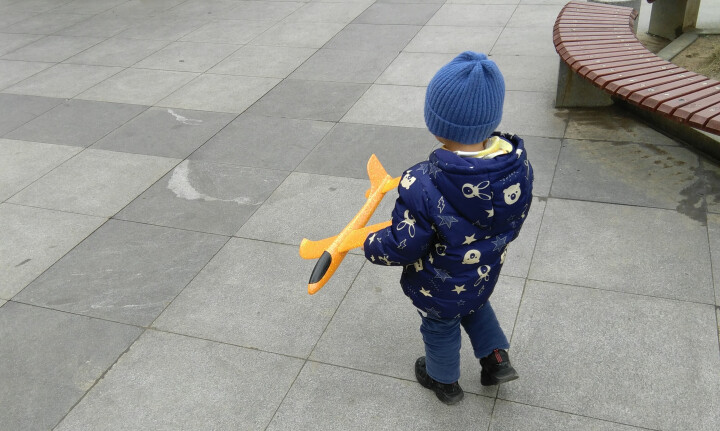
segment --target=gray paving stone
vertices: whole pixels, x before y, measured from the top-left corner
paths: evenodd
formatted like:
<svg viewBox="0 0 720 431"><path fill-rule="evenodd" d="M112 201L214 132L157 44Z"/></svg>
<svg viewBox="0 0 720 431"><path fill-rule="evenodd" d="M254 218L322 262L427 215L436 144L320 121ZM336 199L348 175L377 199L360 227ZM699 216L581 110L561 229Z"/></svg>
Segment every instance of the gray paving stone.
<svg viewBox="0 0 720 431"><path fill-rule="evenodd" d="M36 41L43 37L42 35L34 34L22 34L0 33L0 56L11 52L26 45Z"/></svg>
<svg viewBox="0 0 720 431"><path fill-rule="evenodd" d="M165 46L167 42L155 40L141 40L116 37L112 37L66 60L67 63L129 67Z"/></svg>
<svg viewBox="0 0 720 431"><path fill-rule="evenodd" d="M696 173L699 168L698 155L684 148L652 145L580 140L565 140L563 144L552 188L552 196L558 198L566 198L672 209L679 209L687 205L686 212L701 206L703 190L697 187L698 179ZM705 212L698 208L697 213Z"/></svg>
<svg viewBox="0 0 720 431"><path fill-rule="evenodd" d="M19 293L14 299L22 302L73 313L141 326L148 326L207 263L227 241L226 237L115 220L110 220Z"/></svg>
<svg viewBox="0 0 720 431"><path fill-rule="evenodd" d="M269 28L261 35L257 37L250 42L251 45L258 45L281 46L311 48L321 48L341 30L345 27L345 23L323 23L321 26L316 23L290 22L281 22Z"/></svg>
<svg viewBox="0 0 720 431"><path fill-rule="evenodd" d="M571 112L565 137L569 139L592 139L597 140L642 143L656 145L669 145L674 146L678 145L675 141L646 125L630 114L617 108L586 109L575 109Z"/></svg>
<svg viewBox="0 0 720 431"><path fill-rule="evenodd" d="M223 17L230 19L270 21L280 21L299 8L306 4L305 2L281 1L283 2L273 1L244 1L235 4L237 6L223 14Z"/></svg>
<svg viewBox="0 0 720 431"><path fill-rule="evenodd" d="M209 22L183 37L181 41L234 44L246 44L272 26L272 22L266 21L225 20L224 20Z"/></svg>
<svg viewBox="0 0 720 431"><path fill-rule="evenodd" d="M413 381L402 380L310 362L306 364L269 426L268 431L305 429L322 430L403 430L458 429L485 428L489 422L493 401L488 398L467 394L458 408L449 408L440 402L433 393Z"/></svg>
<svg viewBox="0 0 720 431"><path fill-rule="evenodd" d="M504 27L508 22L516 9L516 5L499 5L495 4L479 5L451 4L445 4L438 10L432 18L428 21L427 25L451 26L466 27Z"/></svg>
<svg viewBox="0 0 720 431"><path fill-rule="evenodd" d="M369 181L355 179L299 173L292 173L243 226L235 236L295 245L299 245L303 238L317 240L336 235L349 223L365 202L365 192L369 187ZM388 193L375 212L368 225L389 220L397 193ZM323 223L317 223L320 217Z"/></svg>
<svg viewBox="0 0 720 431"><path fill-rule="evenodd" d="M0 16L0 29L24 20L31 17L34 14L29 12L15 11L11 10L6 7L2 9L2 13Z"/></svg>
<svg viewBox="0 0 720 431"><path fill-rule="evenodd" d="M4 201L40 177L79 152L82 148L74 147L0 139L0 201Z"/></svg>
<svg viewBox="0 0 720 431"><path fill-rule="evenodd" d="M281 80L274 78L203 74L159 102L158 105L167 107L233 113L241 113L277 85Z"/></svg>
<svg viewBox="0 0 720 431"><path fill-rule="evenodd" d="M416 163L426 159L437 143L436 139L426 130L421 129L345 123L339 123L323 139L296 169L296 171L362 179L367 179L367 162L371 155L375 154L391 176L400 176L403 171Z"/></svg>
<svg viewBox="0 0 720 431"><path fill-rule="evenodd" d="M107 220L103 218L66 213L3 203L0 207L0 222L4 228L0 233L0 267L4 269L0 273L0 298L10 299L76 245Z"/></svg>
<svg viewBox="0 0 720 431"><path fill-rule="evenodd" d="M2 307L7 301L5 300L0 300L0 307Z"/></svg>
<svg viewBox="0 0 720 431"><path fill-rule="evenodd" d="M3 89L27 78L53 65L52 63L42 62L9 61L6 60L0 60L0 89Z"/></svg>
<svg viewBox="0 0 720 431"><path fill-rule="evenodd" d="M457 54L401 52L389 67L386 68L382 74L376 81L377 84L386 84L416 86L427 86L438 70L454 58Z"/></svg>
<svg viewBox="0 0 720 431"><path fill-rule="evenodd" d="M720 420L720 358L717 353L717 325L713 306L576 287L529 281L525 289L513 340L513 363L522 377L521 384L501 386L499 398L554 410L651 429L714 430ZM555 365L558 352L562 352L563 368Z"/></svg>
<svg viewBox="0 0 720 431"><path fill-rule="evenodd" d="M153 105L197 77L198 73L157 70L138 69L127 69L111 77L80 94L76 97L81 99L120 103L125 103L141 105Z"/></svg>
<svg viewBox="0 0 720 431"><path fill-rule="evenodd" d="M54 11L35 15L27 19L3 28L3 32L11 33L40 34L49 35L89 18L89 15L77 14L59 13Z"/></svg>
<svg viewBox="0 0 720 431"><path fill-rule="evenodd" d="M117 214L115 218L229 236L233 235L286 177L287 173L279 171L240 167L224 164L185 160L171 172Z"/></svg>
<svg viewBox="0 0 720 431"><path fill-rule="evenodd" d="M0 136L5 134L33 119L61 103L61 99L8 94L0 93Z"/></svg>
<svg viewBox="0 0 720 431"><path fill-rule="evenodd" d="M441 4L445 2L442 0L377 0L377 3L398 3L425 4L436 4L438 3Z"/></svg>
<svg viewBox="0 0 720 431"><path fill-rule="evenodd" d="M349 24L324 46L326 48L352 50L360 51L365 50L374 51L378 50L397 51L403 50L408 43L412 40L421 28L420 26L404 25L385 25L363 24Z"/></svg>
<svg viewBox="0 0 720 431"><path fill-rule="evenodd" d="M286 79L256 103L248 112L263 115L326 121L339 121L370 86L366 84L296 80Z"/></svg>
<svg viewBox="0 0 720 431"><path fill-rule="evenodd" d="M112 12L120 16L125 16L133 18L142 18L159 14L167 10L184 2L184 0L155 0L150 2L143 0L132 0L121 4L111 9Z"/></svg>
<svg viewBox="0 0 720 431"><path fill-rule="evenodd" d="M102 38L93 37L57 36L51 35L38 40L3 56L2 59L41 62L61 62L76 54L93 46L102 41Z"/></svg>
<svg viewBox="0 0 720 431"><path fill-rule="evenodd" d="M107 103L78 100L68 100L5 135L6 138L30 141L87 147L116 128L147 109L145 106Z"/></svg>
<svg viewBox="0 0 720 431"><path fill-rule="evenodd" d="M547 203L532 263L529 278L539 280L698 302L708 304L714 303L707 234L704 224L675 211L598 203L551 199ZM672 235L662 234L671 231Z"/></svg>
<svg viewBox="0 0 720 431"><path fill-rule="evenodd" d="M302 366L301 360L155 331L147 331L130 349L104 378L60 424L56 430L97 429L144 429L169 430L181 428L198 429L228 429L263 430L267 425Z"/></svg>
<svg viewBox="0 0 720 431"><path fill-rule="evenodd" d="M536 244L538 234L543 216L546 203L544 199L534 198L532 203L532 207L524 223L519 237L509 246L505 264L502 270L502 274L505 275L526 278L528 275Z"/></svg>
<svg viewBox="0 0 720 431"><path fill-rule="evenodd" d="M554 138L562 138L566 128L568 115L567 110L554 109L555 93L515 91L506 91L502 121L497 129L523 136L527 135Z"/></svg>
<svg viewBox="0 0 720 431"><path fill-rule="evenodd" d="M100 150L88 149L57 168L10 199L9 202L92 215L111 217L176 165L180 160L173 159Z"/></svg>
<svg viewBox="0 0 720 431"><path fill-rule="evenodd" d="M397 4L376 2L368 8L353 21L353 23L360 24L394 24L417 25L425 25L440 7L440 4L435 3L421 4Z"/></svg>
<svg viewBox="0 0 720 431"><path fill-rule="evenodd" d="M98 14L106 11L125 2L127 0L72 0L74 1L67 2L57 8L53 9L53 12L66 13L93 14Z"/></svg>
<svg viewBox="0 0 720 431"><path fill-rule="evenodd" d="M385 85L373 85L347 113L340 121L345 122L421 128L426 128L424 117L424 107L426 88L422 87Z"/></svg>
<svg viewBox="0 0 720 431"><path fill-rule="evenodd" d="M502 29L499 27L464 27L442 26L424 26L417 34L407 45L403 51L409 52L458 54L464 51L469 50L488 53L492 48L499 36Z"/></svg>
<svg viewBox="0 0 720 431"><path fill-rule="evenodd" d="M564 6L564 3L536 4L541 2L536 1L535 4L520 4L515 10L511 18L507 24L507 27L541 27L547 29L553 27L559 13Z"/></svg>
<svg viewBox="0 0 720 431"><path fill-rule="evenodd" d="M14 2L6 7L3 11L14 12L26 12L39 13L46 12L58 6L58 1L54 0L29 0L25 1L20 1Z"/></svg>
<svg viewBox="0 0 720 431"><path fill-rule="evenodd" d="M366 9L368 8L368 4L364 2L326 3L316 2L309 2L304 5L289 15L283 20L286 22L301 22L324 23L341 23L346 24L352 21Z"/></svg>
<svg viewBox="0 0 720 431"><path fill-rule="evenodd" d="M312 296L308 295L305 283L314 265L314 261L303 261L298 255L297 247L242 239L233 239L227 244L154 323L157 328L256 349L299 357L307 357L314 346L363 263L364 257L348 255L329 283L319 292Z"/></svg>
<svg viewBox="0 0 720 431"><path fill-rule="evenodd" d="M551 185L554 177L561 147L561 139L546 138L531 136L520 136L523 138L529 159L533 167L534 174L533 195L541 197L548 197L550 194Z"/></svg>
<svg viewBox="0 0 720 431"><path fill-rule="evenodd" d="M298 165L318 143L332 127L332 123L316 121L261 116L250 114L242 114L193 154L191 158L195 160L200 160L277 170L290 171L294 170Z"/></svg>
<svg viewBox="0 0 720 431"><path fill-rule="evenodd" d="M237 0L189 0L170 9L167 13L173 16L186 17L191 18L204 16L209 18L218 17L227 17L225 14L238 5Z"/></svg>
<svg viewBox="0 0 720 431"><path fill-rule="evenodd" d="M414 364L416 359L425 353L422 335L419 330L421 320L409 299L405 297L399 284L401 269L373 265L368 262L362 269L310 357L311 360L408 380L415 381ZM490 301L509 340L512 334L525 279L502 276ZM494 396L497 388L480 386L480 365L474 356L470 341L462 330L461 367L460 384L466 392Z"/></svg>
<svg viewBox="0 0 720 431"><path fill-rule="evenodd" d="M137 24L131 18L117 16L109 12L105 12L91 17L85 20L57 32L56 35L69 36L80 36L108 38L116 35L130 27Z"/></svg>
<svg viewBox="0 0 720 431"><path fill-rule="evenodd" d="M229 123L235 116L231 114L152 107L145 111L109 134L94 144L92 148L174 158L184 159Z"/></svg>
<svg viewBox="0 0 720 431"><path fill-rule="evenodd" d="M720 213L720 167L714 161L702 158L700 162L701 169L698 173L704 177L705 196L707 211L710 213Z"/></svg>
<svg viewBox="0 0 720 431"><path fill-rule="evenodd" d="M595 431L639 431L644 429L572 414L502 400L498 399L495 404L489 431L513 430L518 431L574 431L578 430Z"/></svg>
<svg viewBox="0 0 720 431"><path fill-rule="evenodd" d="M339 82L373 83L398 54L396 51L360 51L354 50L320 49L290 75L290 79L296 79Z"/></svg>
<svg viewBox="0 0 720 431"><path fill-rule="evenodd" d="M245 45L211 69L209 73L279 78L285 78L317 51L313 48L303 48L275 46L261 46Z"/></svg>
<svg viewBox="0 0 720 431"><path fill-rule="evenodd" d="M710 250L712 260L713 276L713 281L715 289L715 304L720 306L720 215L716 214L707 214L707 222Z"/></svg>
<svg viewBox="0 0 720 431"><path fill-rule="evenodd" d="M138 328L10 302L0 307L0 335L3 341L0 345L0 359L4 365L0 370L0 379L4 383L0 388L0 400L4 408L0 410L0 427L9 430L46 430L54 427L83 395L102 375L142 332Z"/></svg>
<svg viewBox="0 0 720 431"><path fill-rule="evenodd" d="M491 59L497 64L504 78L506 90L529 91L555 92L557 87L558 67L559 60L557 55L551 56L520 56L502 55L502 53L492 54ZM534 73L527 73L530 69Z"/></svg>
<svg viewBox="0 0 720 431"><path fill-rule="evenodd" d="M198 72L204 72L217 64L238 49L239 45L218 44L183 42L173 42L164 48L146 58L135 65L135 67L142 68Z"/></svg>
<svg viewBox="0 0 720 431"><path fill-rule="evenodd" d="M68 64L58 64L3 90L7 93L24 94L69 99L124 69L118 67L95 66Z"/></svg>
<svg viewBox="0 0 720 431"><path fill-rule="evenodd" d="M208 22L206 18L195 17L190 18L167 16L159 16L147 20L143 20L130 27L118 34L119 37L134 39L148 39L174 41L194 31Z"/></svg>
<svg viewBox="0 0 720 431"><path fill-rule="evenodd" d="M555 49L552 39L548 34L549 30L548 27L506 27L502 31L491 51L490 54L507 55L534 56L552 56L557 55Z"/></svg>

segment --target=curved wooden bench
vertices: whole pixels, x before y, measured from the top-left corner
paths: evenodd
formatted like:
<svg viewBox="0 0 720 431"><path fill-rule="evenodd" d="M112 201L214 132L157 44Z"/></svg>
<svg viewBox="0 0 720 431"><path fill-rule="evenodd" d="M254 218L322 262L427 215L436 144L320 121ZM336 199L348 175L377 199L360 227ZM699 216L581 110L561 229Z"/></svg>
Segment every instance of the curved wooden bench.
<svg viewBox="0 0 720 431"><path fill-rule="evenodd" d="M581 77L614 99L620 99L707 132L720 135L720 82L682 68L662 59L645 48L637 39L633 31L633 25L638 13L630 8L575 1L571 1L561 11L556 20L553 32L553 38L556 49L561 58L561 67L564 63L573 75ZM570 107L561 101L563 89L558 87L558 106Z"/></svg>

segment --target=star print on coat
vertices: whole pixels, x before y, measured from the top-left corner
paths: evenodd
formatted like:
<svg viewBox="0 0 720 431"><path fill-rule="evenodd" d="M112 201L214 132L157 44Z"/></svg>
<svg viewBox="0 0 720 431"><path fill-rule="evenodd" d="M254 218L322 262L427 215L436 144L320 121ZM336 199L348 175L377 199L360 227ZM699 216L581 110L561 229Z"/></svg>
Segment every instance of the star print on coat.
<svg viewBox="0 0 720 431"><path fill-rule="evenodd" d="M440 213L442 213L445 207L445 202L444 197L441 196L438 202L438 208Z"/></svg>
<svg viewBox="0 0 720 431"><path fill-rule="evenodd" d="M497 236L494 241L491 241L494 246L493 252L494 251L498 251L503 250L503 249L507 244L507 237L505 236Z"/></svg>
<svg viewBox="0 0 720 431"><path fill-rule="evenodd" d="M494 216L494 207L493 209L487 210L486 211L488 214L488 218L490 218Z"/></svg>
<svg viewBox="0 0 720 431"><path fill-rule="evenodd" d="M462 285L458 286L456 284L455 289L452 290L455 292L459 295L466 290L464 287L466 285Z"/></svg>
<svg viewBox="0 0 720 431"><path fill-rule="evenodd" d="M427 290L423 287L421 287L420 292L422 294L427 297L432 297L432 295L429 290Z"/></svg>
<svg viewBox="0 0 720 431"><path fill-rule="evenodd" d="M415 226L416 220L409 214L409 210L405 210L404 215L404 220L397 224L397 231L403 230L406 226L408 229L408 233L412 239L415 235Z"/></svg>
<svg viewBox="0 0 720 431"><path fill-rule="evenodd" d="M439 278L443 283L447 279L451 277L451 275L445 270L436 267L435 271L436 275L434 278Z"/></svg>
<svg viewBox="0 0 720 431"><path fill-rule="evenodd" d="M437 174L440 172L440 168L436 165L432 163L430 163L429 166L429 173L431 176L432 174L434 178L437 178Z"/></svg>
<svg viewBox="0 0 720 431"><path fill-rule="evenodd" d="M429 307L431 308L426 308L425 310L428 315L436 319L441 319L441 313L433 307Z"/></svg>
<svg viewBox="0 0 720 431"><path fill-rule="evenodd" d="M457 304L458 306L462 306L467 302L463 300L459 300L458 302L457 300Z"/></svg>
<svg viewBox="0 0 720 431"><path fill-rule="evenodd" d="M452 216L445 216L439 215L437 216L441 221L442 222L438 225L441 226L448 226L449 229L452 228L452 224L459 221L454 217Z"/></svg>
<svg viewBox="0 0 720 431"><path fill-rule="evenodd" d="M471 244L476 241L477 241L474 233L470 236L465 236L465 240L463 243L463 245L467 245Z"/></svg>
<svg viewBox="0 0 720 431"><path fill-rule="evenodd" d="M388 266L392 266L394 263L395 265L399 264L399 262L395 262L389 259L387 255L377 258L381 261L383 262Z"/></svg>

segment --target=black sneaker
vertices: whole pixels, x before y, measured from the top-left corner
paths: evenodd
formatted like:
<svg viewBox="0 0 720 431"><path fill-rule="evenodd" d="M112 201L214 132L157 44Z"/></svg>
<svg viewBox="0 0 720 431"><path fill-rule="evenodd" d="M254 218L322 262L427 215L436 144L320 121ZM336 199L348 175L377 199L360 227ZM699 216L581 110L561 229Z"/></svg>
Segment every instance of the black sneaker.
<svg viewBox="0 0 720 431"><path fill-rule="evenodd" d="M495 349L491 354L479 360L482 368L481 375L481 384L484 386L496 385L508 382L516 379L519 377L516 371L511 365L507 351L503 349Z"/></svg>
<svg viewBox="0 0 720 431"><path fill-rule="evenodd" d="M464 396L464 393L458 382L447 384L437 382L428 375L426 369L425 357L419 357L415 364L415 374L418 381L423 387L433 390L438 398L444 403L450 405L454 404L462 400Z"/></svg>

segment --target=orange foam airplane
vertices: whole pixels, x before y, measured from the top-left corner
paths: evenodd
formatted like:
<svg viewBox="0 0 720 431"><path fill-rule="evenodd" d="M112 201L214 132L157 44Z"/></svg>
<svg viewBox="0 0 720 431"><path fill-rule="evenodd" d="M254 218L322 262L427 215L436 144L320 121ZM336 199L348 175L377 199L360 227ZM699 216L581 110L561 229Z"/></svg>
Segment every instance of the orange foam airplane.
<svg viewBox="0 0 720 431"><path fill-rule="evenodd" d="M391 225L391 221L384 222L368 226L366 224L387 192L396 188L400 181L400 177L394 178L389 176L375 155L373 154L368 161L367 168L369 178L371 182L371 187L366 194L366 202L350 222L338 235L317 241L312 241L304 238L301 243L299 252L302 259L318 259L312 272L308 286L308 293L312 295L319 291L332 276L350 249L362 246L368 234Z"/></svg>

